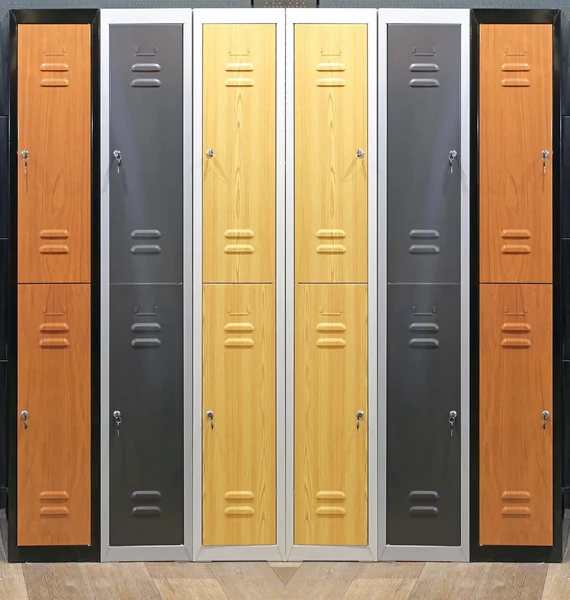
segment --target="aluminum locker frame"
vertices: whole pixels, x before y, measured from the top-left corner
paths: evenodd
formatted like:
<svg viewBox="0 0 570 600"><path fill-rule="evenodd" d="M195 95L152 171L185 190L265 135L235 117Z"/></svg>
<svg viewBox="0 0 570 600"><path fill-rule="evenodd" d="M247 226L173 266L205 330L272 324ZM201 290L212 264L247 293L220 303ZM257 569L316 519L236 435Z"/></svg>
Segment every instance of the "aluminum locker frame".
<svg viewBox="0 0 570 600"><path fill-rule="evenodd" d="M470 146L469 142L470 106L470 9L379 9L378 57L378 86L380 91L378 104L379 126L378 132L379 154L379 240L378 256L379 298L383 303L379 305L379 356L378 368L379 388L379 449L378 461L379 465L379 561L469 561L469 555L469 337L469 208ZM387 331L386 313L387 275L387 79L387 24L459 24L461 28L461 158L460 165L462 177L461 198L461 328L461 433L461 546L448 547L436 546L406 546L386 544L386 461L387 457L386 438L387 425L386 421L387 405L386 341Z"/></svg>
<svg viewBox="0 0 570 600"><path fill-rule="evenodd" d="M385 312L386 298L385 290L378 297L377 278L377 234L385 230L385 222L377 233L377 12L377 9L287 9L287 71L286 75L287 85L287 148L286 249L286 329L287 333L286 376L287 393L286 451L286 518L287 526L286 549L286 561L316 560L335 561L377 561L378 477L377 381L375 366L378 362L377 351L377 316L379 308ZM294 313L295 285L294 178L294 28L296 24L368 24L368 165L368 324L368 361L369 367L368 390L369 435L368 444L368 546L340 546L294 545Z"/></svg>
<svg viewBox="0 0 570 600"><path fill-rule="evenodd" d="M183 272L184 360L190 363L192 355L191 339L192 335L192 263L191 259L192 247L192 159L192 11L188 9L103 9L101 13L101 226L101 332L108 332L110 323L110 298L109 196L108 171L113 167L109 153L109 126L110 118L109 95L110 91L109 64L109 26L113 24L183 24L183 148L184 162L183 207L184 255ZM192 528L192 449L191 370L184 370L184 500L185 504L184 527L184 545L168 546L133 546L109 547L109 436L110 432L109 407L109 362L110 352L109 337L101 335L101 561L190 561L192 556L191 550Z"/></svg>
<svg viewBox="0 0 570 600"><path fill-rule="evenodd" d="M193 165L196 176L193 182L193 221L198 224L202 224L202 65L203 47L202 25L207 24L276 24L276 284L276 487L276 505L277 545L227 546L203 546L202 541L202 278L202 229L200 225L194 232L193 247L193 331L187 339L193 346L192 370L193 374L193 523L193 561L285 561L285 527L283 499L285 495L285 466L284 431L281 425L285 420L285 196L285 9L195 9L193 18L194 128L194 154Z"/></svg>

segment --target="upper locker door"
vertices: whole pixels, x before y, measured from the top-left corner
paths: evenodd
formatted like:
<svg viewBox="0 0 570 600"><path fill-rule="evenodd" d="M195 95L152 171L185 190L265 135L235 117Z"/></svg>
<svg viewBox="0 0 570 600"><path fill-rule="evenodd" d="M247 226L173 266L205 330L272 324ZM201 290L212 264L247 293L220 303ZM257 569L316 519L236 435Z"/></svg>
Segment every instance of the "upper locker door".
<svg viewBox="0 0 570 600"><path fill-rule="evenodd" d="M90 524L91 520L91 452L90 394L91 384L90 355L90 285L37 285L18 286L18 491L18 526L17 541L20 546L85 545L91 544Z"/></svg>
<svg viewBox="0 0 570 600"><path fill-rule="evenodd" d="M182 24L116 24L109 27L110 88L109 175L110 197L110 278L112 283L176 283L182 280L183 161L190 158L183 156Z"/></svg>
<svg viewBox="0 0 570 600"><path fill-rule="evenodd" d="M368 353L367 285L315 285L297 284L295 296L295 339L294 520L294 544L363 546L368 544Z"/></svg>
<svg viewBox="0 0 570 600"><path fill-rule="evenodd" d="M480 26L480 102L479 125L480 147L480 282L552 282L552 162L560 158L552 156L552 25L523 25L485 24Z"/></svg>
<svg viewBox="0 0 570 600"><path fill-rule="evenodd" d="M203 285L203 499L203 545L276 545L276 380L275 357L275 286L271 284L252 285Z"/></svg>
<svg viewBox="0 0 570 600"><path fill-rule="evenodd" d="M422 283L460 283L461 205L460 129L461 109L460 87L461 68L461 26L457 24L438 25L426 24L389 24L388 29L388 148L387 157L388 181L388 282L393 283L407 282Z"/></svg>
<svg viewBox="0 0 570 600"><path fill-rule="evenodd" d="M204 24L203 29L203 152L202 156L203 214L203 282L275 282L276 122L276 26L272 24Z"/></svg>
<svg viewBox="0 0 570 600"><path fill-rule="evenodd" d="M368 226L368 179L367 102L368 92L367 69L367 24L295 24L294 106L295 115L295 282L367 282Z"/></svg>
<svg viewBox="0 0 570 600"><path fill-rule="evenodd" d="M514 285L490 285L480 286L480 489L480 544L488 545L551 546L553 541L552 402L552 286L536 284Z"/></svg>
<svg viewBox="0 0 570 600"><path fill-rule="evenodd" d="M90 282L91 230L91 56L90 25L84 24L18 25L18 282Z"/></svg>

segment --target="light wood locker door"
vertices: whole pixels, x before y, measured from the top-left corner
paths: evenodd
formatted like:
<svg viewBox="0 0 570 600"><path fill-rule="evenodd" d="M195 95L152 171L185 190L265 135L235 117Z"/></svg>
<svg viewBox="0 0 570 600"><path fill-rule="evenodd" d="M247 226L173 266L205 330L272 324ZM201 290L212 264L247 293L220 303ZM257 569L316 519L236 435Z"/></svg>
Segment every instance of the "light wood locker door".
<svg viewBox="0 0 570 600"><path fill-rule="evenodd" d="M253 285L203 285L203 545L276 545L276 458L275 287L271 284Z"/></svg>
<svg viewBox="0 0 570 600"><path fill-rule="evenodd" d="M367 282L368 173L367 102L368 87L367 74L367 25L301 25L295 26L294 108L295 114L294 136L295 140L295 282Z"/></svg>
<svg viewBox="0 0 570 600"><path fill-rule="evenodd" d="M480 281L485 282L552 282L552 182L553 164L560 156L553 156L552 135L552 25L520 25L486 24L480 26L480 151Z"/></svg>
<svg viewBox="0 0 570 600"><path fill-rule="evenodd" d="M486 545L550 546L553 542L553 495L552 447L553 421L552 407L552 285L523 284L519 285L480 285L480 544ZM548 411L546 423L543 418L543 411Z"/></svg>
<svg viewBox="0 0 570 600"><path fill-rule="evenodd" d="M203 282L251 283L275 281L276 119L276 26L272 24L205 24L203 28L203 138L202 171L203 193Z"/></svg>
<svg viewBox="0 0 570 600"><path fill-rule="evenodd" d="M91 445L90 288L89 284L55 285L30 284L18 286L18 482L18 546L89 545L91 541L90 525L91 519L91 460L90 451Z"/></svg>
<svg viewBox="0 0 570 600"><path fill-rule="evenodd" d="M48 24L44 25L19 25L18 31L18 282L90 282L91 232L91 123L90 26L86 24ZM27 164L21 153L25 150L28 154Z"/></svg>
<svg viewBox="0 0 570 600"><path fill-rule="evenodd" d="M348 545L360 546L368 544L368 418L367 285L312 285L298 284L295 295L295 337L294 470L294 543L316 545Z"/></svg>

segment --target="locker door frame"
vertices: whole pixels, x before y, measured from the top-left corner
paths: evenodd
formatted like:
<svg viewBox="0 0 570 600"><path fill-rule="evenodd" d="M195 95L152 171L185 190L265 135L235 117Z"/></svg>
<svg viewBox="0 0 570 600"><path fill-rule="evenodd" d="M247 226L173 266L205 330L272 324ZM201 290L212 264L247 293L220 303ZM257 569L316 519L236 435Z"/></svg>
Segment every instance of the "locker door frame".
<svg viewBox="0 0 570 600"><path fill-rule="evenodd" d="M385 230L385 224L377 233L377 31L378 11L374 9L352 9L286 9L287 25L287 172L286 224L287 233L286 246L286 320L287 342L286 369L287 402L286 439L286 471L287 475L286 498L287 520L286 561L318 560L331 561L377 561L378 517L378 405L376 367L378 363L377 348L378 331L377 320L378 310L386 304L385 292L379 297L377 286L377 234ZM368 362L369 366L368 391L368 546L357 546L294 545L294 368L295 228L294 206L295 202L294 140L294 29L296 24L364 24L368 26L368 242Z"/></svg>
<svg viewBox="0 0 570 600"><path fill-rule="evenodd" d="M25 9L9 11L10 79L9 151L10 203L9 331L8 364L8 492L8 558L10 562L51 562L98 561L100 557L100 500L99 469L100 443L98 424L100 411L99 396L99 337L91 334L91 411L91 544L87 546L18 546L17 537L17 453L17 434L20 423L18 412L18 380L17 357L18 327L17 323L18 289L18 169L18 73L18 25L41 24L85 24L90 26L91 58L91 212L91 329L96 332L99 321L99 222L98 214L99 192L99 122L100 118L99 83L99 11L95 9L52 9L36 10Z"/></svg>
<svg viewBox="0 0 570 600"><path fill-rule="evenodd" d="M471 540L470 555L473 562L486 561L509 562L562 562L568 532L563 535L562 443L564 434L562 412L562 352L561 257L561 142L561 11L556 9L476 9L471 11L472 41L471 86L471 170L472 178L470 204L471 208L471 292L470 301L471 341L471 381L470 385L471 403L471 504L470 520ZM480 524L479 509L479 450L479 305L479 137L478 133L479 115L479 43L480 27L484 24L546 24L552 26L553 77L552 136L553 159L552 198L553 233L552 238L553 344L552 364L553 386L553 546L480 546L479 541Z"/></svg>
<svg viewBox="0 0 570 600"><path fill-rule="evenodd" d="M110 104L109 26L116 24L181 24L183 28L183 151L184 155L183 212L183 309L184 361L191 365L192 355L192 285L192 209L192 11L188 9L102 9L101 14L101 256L101 497L101 561L191 561L192 517L192 447L191 374L190 369L184 370L184 500L185 504L184 521L184 545L130 546L109 547L110 497L109 441L110 429L110 395L109 388L110 366L110 349L108 332L110 324L110 219L109 205L110 199L108 173L114 166L109 150Z"/></svg>
<svg viewBox="0 0 570 600"><path fill-rule="evenodd" d="M461 408L460 416L461 442L461 546L434 546L390 545L386 544L386 495L387 451L386 442L387 424L386 420L387 408L386 386L387 382L386 361L387 319L385 302L379 309L381 316L379 330L379 411L380 415L379 426L380 510L379 527L379 560L386 561L410 560L417 561L469 561L469 433L470 429L469 394L469 316L469 261L470 141L470 9L379 9L379 24L379 109L379 204L382 208L379 218L379 272L380 297L385 299L387 291L387 102L387 62L388 58L387 33L389 24L456 24L461 26L461 142L460 166L462 174L461 197L461 308Z"/></svg>
<svg viewBox="0 0 570 600"><path fill-rule="evenodd" d="M285 9L273 8L241 9L194 9L193 16L194 128L194 151L193 166L195 175L193 183L193 219L197 226L194 232L193 257L193 390L193 474L194 478L193 495L193 561L285 561L285 525L283 500L285 496L285 450L283 424L285 420L285 392L284 387L285 365L285 295L284 291L285 281ZM202 287L202 159L202 55L202 29L204 24L276 24L276 281L276 469L276 505L277 543L273 545L233 546L203 546L202 541Z"/></svg>

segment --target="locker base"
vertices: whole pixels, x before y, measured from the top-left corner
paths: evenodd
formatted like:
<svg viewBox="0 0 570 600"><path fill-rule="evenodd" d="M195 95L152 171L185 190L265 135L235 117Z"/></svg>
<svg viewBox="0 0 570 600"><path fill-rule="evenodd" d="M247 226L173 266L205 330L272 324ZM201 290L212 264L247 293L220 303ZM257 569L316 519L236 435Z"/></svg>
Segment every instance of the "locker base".
<svg viewBox="0 0 570 600"><path fill-rule="evenodd" d="M441 546L415 546L387 545L380 553L378 560L382 562L396 561L407 562L469 562L469 556L467 550L458 546L451 546L447 547Z"/></svg>

